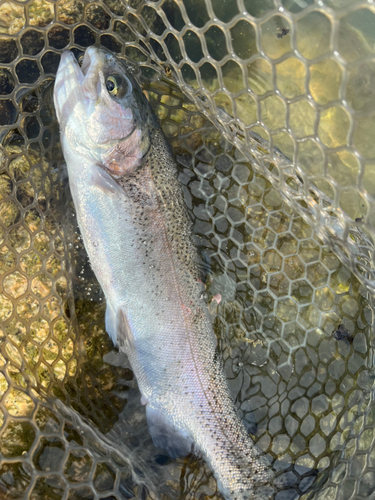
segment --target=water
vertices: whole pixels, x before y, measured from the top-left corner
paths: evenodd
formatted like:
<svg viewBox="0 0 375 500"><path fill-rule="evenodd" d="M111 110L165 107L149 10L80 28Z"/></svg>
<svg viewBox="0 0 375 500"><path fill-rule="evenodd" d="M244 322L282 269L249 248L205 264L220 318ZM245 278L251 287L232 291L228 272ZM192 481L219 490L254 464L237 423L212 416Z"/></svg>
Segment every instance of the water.
<svg viewBox="0 0 375 500"><path fill-rule="evenodd" d="M1 30L11 37L0 37L2 113L0 194L1 228L0 268L3 286L0 298L0 317L3 323L0 351L2 404L0 490L14 498L147 498L180 499L219 498L214 479L204 462L194 457L172 461L152 445L133 375L125 359L115 351L104 329L104 301L79 237L62 162L51 98L51 86L62 48L74 45L77 54L96 41L118 52L126 40L124 54L140 62L146 91L176 154L185 199L192 218L197 247L208 265L203 273L209 302L217 292L224 297L219 306L211 305L215 330L236 407L260 446L284 471L279 483L288 476L289 498L299 498L321 489L328 476L336 486L341 473L358 477L356 495L370 496L373 486L362 457L372 445L372 413L367 411L372 390L372 308L366 287L347 269L275 187L251 165L243 154L226 140L168 78L175 75L175 66L150 64L147 47L138 41L136 32L146 34L132 10L116 2L98 5L67 1L56 5L38 1L22 4L4 3L0 6ZM183 38L190 61L180 66L181 74L192 87L208 89L216 106L252 125L252 131L298 161L304 179L313 178L316 186L353 219L369 216L370 204L357 190L364 184L371 195L372 118L371 63L363 65L364 80L358 81L358 71L350 70L347 94L348 110L339 101L343 88L341 66L330 56L324 57L330 26L321 12L294 19L290 33L277 37L290 26L281 14L270 16L272 2L244 2L250 13L260 20L260 54L245 66L235 57L223 63L219 84L214 63L207 62L197 71L193 63L200 59L200 43L192 29ZM345 12L335 37L342 56L349 61L373 50L372 10ZM256 35L248 23L233 23L229 29L233 51L242 60L255 54ZM208 49L215 62L230 53L221 42L226 30L211 27L205 36ZM189 1L185 6L195 26L202 27L209 16L200 2ZM211 3L219 19L226 23L238 12L234 2ZM162 31L162 22L149 7L141 12L158 36ZM165 3L171 24L180 30L182 21L175 3ZM300 54L315 61L308 67L297 57L285 57L295 43ZM284 2L287 12L302 12L310 2ZM352 341L338 340L334 334L341 324ZM179 47L169 38L170 56L179 62ZM357 158L346 144L349 133L362 156ZM288 100L288 118L283 100L271 91L276 86ZM305 476L307 468L321 471L317 481ZM162 60L163 51L154 36L151 47ZM299 179L292 175L285 181L293 193ZM244 93L247 75L255 94ZM345 4L331 1L328 6L338 10ZM358 162L366 167L358 181ZM259 141L258 152L269 146ZM306 73L311 77L306 90ZM27 10L29 26L24 28Z"/></svg>

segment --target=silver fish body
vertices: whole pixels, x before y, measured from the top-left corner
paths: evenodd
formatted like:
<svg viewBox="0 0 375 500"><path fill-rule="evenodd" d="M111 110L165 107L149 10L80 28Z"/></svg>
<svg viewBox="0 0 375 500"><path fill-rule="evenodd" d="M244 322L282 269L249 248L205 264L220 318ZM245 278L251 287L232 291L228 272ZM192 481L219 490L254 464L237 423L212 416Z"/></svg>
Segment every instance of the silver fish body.
<svg viewBox="0 0 375 500"><path fill-rule="evenodd" d="M149 428L155 444L167 450L172 457L195 451L201 453L211 468L225 497L231 500L246 500L263 496L271 473L237 415L216 352L216 341L199 279L196 251L192 242L190 224L177 178L176 166L164 136L143 93L123 62L105 51L91 47L87 49L81 68L70 52L63 53L56 78L54 100L61 131L61 142L68 169L70 186L84 243L92 266L107 299L106 328L113 340L128 356L139 386L146 409Z"/></svg>

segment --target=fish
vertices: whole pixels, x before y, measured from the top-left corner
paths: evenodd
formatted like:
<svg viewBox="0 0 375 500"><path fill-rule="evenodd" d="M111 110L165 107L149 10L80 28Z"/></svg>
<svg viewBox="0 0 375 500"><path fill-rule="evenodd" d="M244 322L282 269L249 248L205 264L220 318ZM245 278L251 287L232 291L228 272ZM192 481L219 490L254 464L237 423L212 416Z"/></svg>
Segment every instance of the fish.
<svg viewBox="0 0 375 500"><path fill-rule="evenodd" d="M203 457L211 469L223 496L228 500L245 500L270 497L272 472L264 454L257 448L236 412L217 349L217 343L199 275L197 251L193 243L191 222L184 201L172 152L144 93L124 61L104 49L89 47L85 52L81 66L70 50L62 53L54 87L54 103L60 130L60 142L67 166L70 188L83 241L92 267L106 298L105 328L115 345L126 354L136 377L146 413L149 431L156 446L165 450L172 458L193 453Z"/></svg>

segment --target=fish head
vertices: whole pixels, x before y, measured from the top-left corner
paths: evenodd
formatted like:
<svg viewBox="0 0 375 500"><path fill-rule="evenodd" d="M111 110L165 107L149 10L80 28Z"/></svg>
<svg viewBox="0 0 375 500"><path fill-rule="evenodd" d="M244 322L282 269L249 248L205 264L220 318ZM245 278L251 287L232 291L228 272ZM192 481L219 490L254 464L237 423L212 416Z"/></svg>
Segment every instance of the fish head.
<svg viewBox="0 0 375 500"><path fill-rule="evenodd" d="M74 155L81 158L86 162L100 164L114 176L120 177L137 168L142 162L150 147L150 126L153 115L147 100L138 84L123 61L105 50L90 46L86 51L81 66L71 52L67 51L62 54L56 77L54 92L54 103L60 127L61 139L64 156Z"/></svg>

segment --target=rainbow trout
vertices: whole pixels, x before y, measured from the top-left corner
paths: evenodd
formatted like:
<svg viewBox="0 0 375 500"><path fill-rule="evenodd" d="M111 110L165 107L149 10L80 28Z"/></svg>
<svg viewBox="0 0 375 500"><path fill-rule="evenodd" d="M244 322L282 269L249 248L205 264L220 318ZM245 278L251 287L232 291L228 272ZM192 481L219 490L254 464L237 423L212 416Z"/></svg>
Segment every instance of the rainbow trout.
<svg viewBox="0 0 375 500"><path fill-rule="evenodd" d="M171 457L182 456L191 452L200 453L208 463L225 498L232 500L245 500L264 497L271 474L266 462L247 433L235 410L216 350L216 340L203 294L197 266L197 253L192 241L190 221L185 207L174 160L165 138L145 96L123 61L105 51L90 46L86 51L81 67L71 52L63 52L55 83L54 101L61 132L61 145L67 165L71 191L83 240L93 269L106 297L106 329L115 344L127 354L136 377L146 410L148 425L155 445L166 450Z"/></svg>

